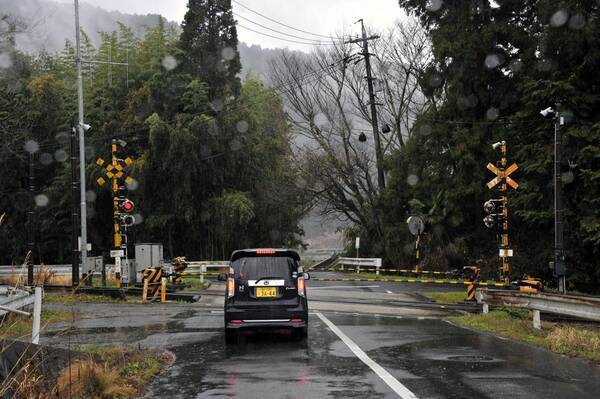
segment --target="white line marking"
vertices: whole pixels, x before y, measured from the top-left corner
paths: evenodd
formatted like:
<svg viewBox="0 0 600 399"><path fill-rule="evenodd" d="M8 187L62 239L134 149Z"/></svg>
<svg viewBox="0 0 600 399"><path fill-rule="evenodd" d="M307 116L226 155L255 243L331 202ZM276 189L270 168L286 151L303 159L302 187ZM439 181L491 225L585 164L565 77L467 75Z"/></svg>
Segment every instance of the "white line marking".
<svg viewBox="0 0 600 399"><path fill-rule="evenodd" d="M389 290L386 289L386 293L391 294L393 294L393 292Z"/></svg>
<svg viewBox="0 0 600 399"><path fill-rule="evenodd" d="M374 361L353 341L325 316L320 313L315 313L329 328L333 332L342 340L355 355L358 358L370 368L374 372L402 399L417 399L417 396L395 378L384 368Z"/></svg>
<svg viewBox="0 0 600 399"><path fill-rule="evenodd" d="M327 289L346 288L377 288L380 286L378 285L366 285L364 286L330 286L312 287L308 287L309 290L323 289Z"/></svg>

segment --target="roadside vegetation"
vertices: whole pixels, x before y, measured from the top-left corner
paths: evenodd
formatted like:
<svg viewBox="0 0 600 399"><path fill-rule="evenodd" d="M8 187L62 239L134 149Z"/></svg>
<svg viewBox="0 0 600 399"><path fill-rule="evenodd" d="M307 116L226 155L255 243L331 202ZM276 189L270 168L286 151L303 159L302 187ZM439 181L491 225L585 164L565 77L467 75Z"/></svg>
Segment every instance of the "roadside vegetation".
<svg viewBox="0 0 600 399"><path fill-rule="evenodd" d="M0 317L0 339L13 338L20 338L26 336L30 338L32 330L32 319L20 315L12 314L7 314L7 315ZM43 309L41 313L41 323L42 327L50 323L70 320L75 316L72 312L61 310L55 310Z"/></svg>
<svg viewBox="0 0 600 399"><path fill-rule="evenodd" d="M448 320L479 331L489 332L500 336L514 339L545 348L557 353L578 357L595 362L600 363L600 328L585 325L571 324L567 325L545 322L541 330L533 329L531 317L527 311L502 309L498 309L485 314L471 314L449 317Z"/></svg>
<svg viewBox="0 0 600 399"><path fill-rule="evenodd" d="M201 282L199 278L191 278L187 277L189 278L183 278L182 281L183 284L187 284L190 286L185 288L185 290L194 290L192 291L204 290L210 287L211 285L211 281L206 280L202 282Z"/></svg>
<svg viewBox="0 0 600 399"><path fill-rule="evenodd" d="M465 291L443 292L426 292L420 293L429 298L434 300L438 303L445 304L453 304L460 303L466 300L466 289Z"/></svg>

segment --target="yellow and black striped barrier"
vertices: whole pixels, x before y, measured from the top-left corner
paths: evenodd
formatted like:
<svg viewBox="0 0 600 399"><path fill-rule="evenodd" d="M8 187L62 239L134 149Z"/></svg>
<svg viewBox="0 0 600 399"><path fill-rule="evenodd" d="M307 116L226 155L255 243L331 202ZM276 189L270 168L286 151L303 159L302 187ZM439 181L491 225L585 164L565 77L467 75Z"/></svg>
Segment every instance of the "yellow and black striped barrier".
<svg viewBox="0 0 600 399"><path fill-rule="evenodd" d="M452 274L455 272L447 271L432 271L416 269L395 269L379 268L378 270L381 272L390 272L402 274L422 274L445 275ZM342 269L338 268L332 268L325 270L328 271L355 272L375 272L377 269L367 267L351 268L346 268Z"/></svg>
<svg viewBox="0 0 600 399"><path fill-rule="evenodd" d="M188 264L185 257L175 257L172 263L173 271L173 273L172 280L174 284L181 284L182 282L182 278L185 273L185 270L188 266Z"/></svg>
<svg viewBox="0 0 600 399"><path fill-rule="evenodd" d="M163 271L161 267L156 267L154 268L147 268L142 271L142 280L143 284L142 299L142 303L148 303L148 290L152 298L151 301L156 300L160 289L161 299L161 303L166 303L166 293L167 279L163 275Z"/></svg>
<svg viewBox="0 0 600 399"><path fill-rule="evenodd" d="M400 278L318 278L312 277L309 281L351 282L386 282L409 283L437 284L458 285L492 286L499 287L506 287L507 285L501 282L488 281L488 282L474 282L467 280L434 279L422 279Z"/></svg>

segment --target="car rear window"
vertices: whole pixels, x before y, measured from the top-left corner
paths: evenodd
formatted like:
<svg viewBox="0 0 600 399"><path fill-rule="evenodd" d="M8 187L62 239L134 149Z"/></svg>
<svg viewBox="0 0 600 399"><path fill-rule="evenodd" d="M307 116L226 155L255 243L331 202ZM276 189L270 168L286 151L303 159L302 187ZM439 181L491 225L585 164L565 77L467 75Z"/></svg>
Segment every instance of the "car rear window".
<svg viewBox="0 0 600 399"><path fill-rule="evenodd" d="M287 257L276 257L270 256L268 257L247 257L238 259L232 263L235 278L250 280L256 280L262 278L276 278L288 280L291 278L293 273L297 272L297 267L294 259Z"/></svg>

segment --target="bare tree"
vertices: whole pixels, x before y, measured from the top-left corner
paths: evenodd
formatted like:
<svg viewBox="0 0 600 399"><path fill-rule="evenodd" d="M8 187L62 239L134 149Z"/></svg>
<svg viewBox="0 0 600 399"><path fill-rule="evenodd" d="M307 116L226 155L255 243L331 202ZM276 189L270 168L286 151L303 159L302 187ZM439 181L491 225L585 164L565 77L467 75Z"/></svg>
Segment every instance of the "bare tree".
<svg viewBox="0 0 600 399"><path fill-rule="evenodd" d="M374 177L375 167L373 140L360 131L370 131L371 118L363 58L355 46L340 38L332 46L316 48L308 57L284 51L270 63L270 76L275 88L282 94L286 102L290 119L296 134L298 164L308 183L307 187L321 204L326 213L342 214L351 222L383 238L382 218L380 202L381 192ZM397 26L374 44L375 60L373 67L379 83L378 97L380 117L383 124L389 124L391 132L384 136L385 151L389 153L403 146L409 136L413 117L426 107L427 103L418 88L417 80L430 59L429 40L417 21L411 21Z"/></svg>

